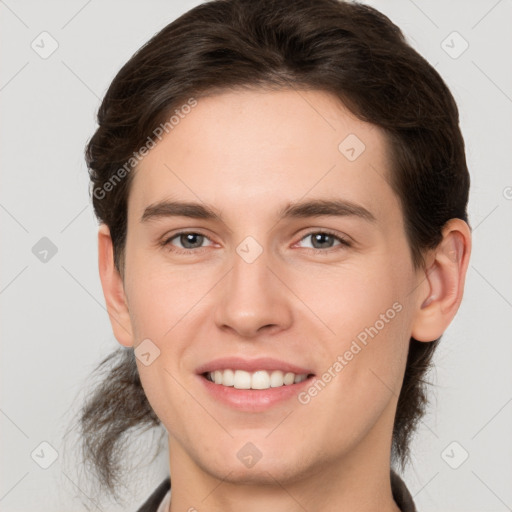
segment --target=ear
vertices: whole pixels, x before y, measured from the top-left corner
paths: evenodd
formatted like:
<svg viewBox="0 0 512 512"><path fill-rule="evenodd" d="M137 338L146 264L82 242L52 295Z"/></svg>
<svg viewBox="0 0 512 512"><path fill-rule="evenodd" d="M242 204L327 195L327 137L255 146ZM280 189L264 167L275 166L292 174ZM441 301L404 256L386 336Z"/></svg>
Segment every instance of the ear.
<svg viewBox="0 0 512 512"><path fill-rule="evenodd" d="M417 300L417 310L414 316L411 336L419 341L427 342L436 340L443 334L456 314L462 300L466 273L468 267L471 248L471 232L467 223L460 219L451 219L445 225L442 232L443 239L440 243L429 255L426 269L420 278L422 281L418 287Z"/></svg>
<svg viewBox="0 0 512 512"><path fill-rule="evenodd" d="M132 330L128 307L124 290L123 280L119 272L114 265L114 260L113 245L108 226L101 223L98 234L98 261L100 278L109 316L114 334L119 343L124 346L129 347L133 346L133 341Z"/></svg>

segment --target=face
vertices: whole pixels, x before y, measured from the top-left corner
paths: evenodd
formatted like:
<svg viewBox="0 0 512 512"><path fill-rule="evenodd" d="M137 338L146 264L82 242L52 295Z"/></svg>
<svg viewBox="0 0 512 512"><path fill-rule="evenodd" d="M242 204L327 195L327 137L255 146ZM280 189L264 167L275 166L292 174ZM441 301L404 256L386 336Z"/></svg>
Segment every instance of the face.
<svg viewBox="0 0 512 512"><path fill-rule="evenodd" d="M168 431L171 458L214 477L235 481L288 481L365 456L385 457L404 370L414 311L413 293L418 277L413 268L399 201L388 182L391 173L385 137L381 130L357 119L333 96L323 91L236 91L203 98L142 160L134 175L129 199L124 284L134 346L151 347L151 365L137 361L142 383L150 403Z"/></svg>

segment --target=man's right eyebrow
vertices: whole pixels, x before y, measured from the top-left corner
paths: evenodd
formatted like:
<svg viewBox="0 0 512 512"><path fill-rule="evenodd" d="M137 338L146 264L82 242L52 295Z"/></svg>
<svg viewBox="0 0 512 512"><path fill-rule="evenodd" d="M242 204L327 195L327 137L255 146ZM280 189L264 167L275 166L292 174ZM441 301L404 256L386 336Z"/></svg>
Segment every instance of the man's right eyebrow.
<svg viewBox="0 0 512 512"><path fill-rule="evenodd" d="M179 201L169 201L165 200L150 205L146 207L140 221L145 222L164 217L181 216L199 219L206 219L217 220L223 222L221 215L208 206L199 203Z"/></svg>

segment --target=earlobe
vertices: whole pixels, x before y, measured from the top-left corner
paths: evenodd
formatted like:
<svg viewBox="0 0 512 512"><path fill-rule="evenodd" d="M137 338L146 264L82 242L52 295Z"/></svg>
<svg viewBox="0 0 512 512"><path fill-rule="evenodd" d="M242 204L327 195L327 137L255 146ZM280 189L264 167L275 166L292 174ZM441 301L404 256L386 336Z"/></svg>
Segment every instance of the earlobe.
<svg viewBox="0 0 512 512"><path fill-rule="evenodd" d="M116 338L121 345L128 347L133 346L133 340L131 324L128 307L124 290L123 279L114 264L114 257L112 240L108 226L102 224L99 229L98 234L98 261L100 278L108 312L113 331Z"/></svg>
<svg viewBox="0 0 512 512"><path fill-rule="evenodd" d="M433 341L439 338L447 328L454 317L462 301L466 272L468 267L471 248L471 233L468 225L462 219L450 219L443 229L443 239L433 252L427 269L422 277L424 283L418 287L418 308L415 314L411 336L419 341Z"/></svg>

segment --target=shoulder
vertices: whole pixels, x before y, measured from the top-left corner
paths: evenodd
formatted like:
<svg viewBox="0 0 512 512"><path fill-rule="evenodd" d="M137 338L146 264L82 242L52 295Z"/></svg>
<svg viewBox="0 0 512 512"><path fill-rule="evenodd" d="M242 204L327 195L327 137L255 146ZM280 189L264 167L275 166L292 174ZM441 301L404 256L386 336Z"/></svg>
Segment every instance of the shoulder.
<svg viewBox="0 0 512 512"><path fill-rule="evenodd" d="M399 475L391 469L391 485L393 497L396 503L402 512L417 512L417 510L412 497L406 485Z"/></svg>
<svg viewBox="0 0 512 512"><path fill-rule="evenodd" d="M165 496L171 487L170 482L170 476L163 481L161 483L153 492L137 511L138 512L157 512L160 505Z"/></svg>

